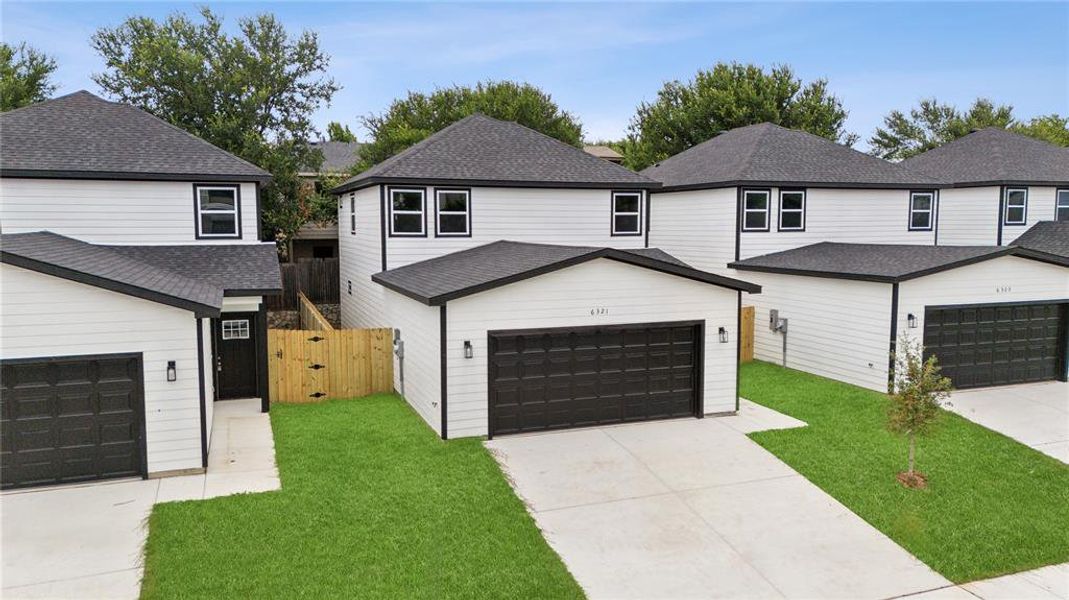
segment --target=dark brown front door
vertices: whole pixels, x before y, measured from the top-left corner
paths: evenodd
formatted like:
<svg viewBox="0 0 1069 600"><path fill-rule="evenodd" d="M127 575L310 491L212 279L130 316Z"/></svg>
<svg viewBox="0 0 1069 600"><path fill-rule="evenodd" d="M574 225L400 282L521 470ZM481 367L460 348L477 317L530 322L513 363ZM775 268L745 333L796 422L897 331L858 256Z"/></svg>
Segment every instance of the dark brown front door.
<svg viewBox="0 0 1069 600"><path fill-rule="evenodd" d="M8 360L1 362L0 389L0 447L0 472L4 488L76 482L109 478L145 475L143 374L141 354Z"/></svg>
<svg viewBox="0 0 1069 600"><path fill-rule="evenodd" d="M224 313L221 318L215 320L215 345L217 361L217 395L219 399L249 398L258 396L257 345L256 313Z"/></svg>
<svg viewBox="0 0 1069 600"><path fill-rule="evenodd" d="M491 435L691 416L700 414L703 331L700 323L659 324L608 326L498 332L489 333L489 394Z"/></svg>

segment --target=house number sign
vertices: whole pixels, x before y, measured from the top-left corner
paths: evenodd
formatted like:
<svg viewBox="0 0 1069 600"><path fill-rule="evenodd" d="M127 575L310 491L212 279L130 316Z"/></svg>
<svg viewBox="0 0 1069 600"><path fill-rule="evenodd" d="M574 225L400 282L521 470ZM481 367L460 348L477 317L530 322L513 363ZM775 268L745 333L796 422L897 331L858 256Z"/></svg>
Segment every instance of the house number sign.
<svg viewBox="0 0 1069 600"><path fill-rule="evenodd" d="M590 309L590 316L603 316L609 314L609 309L606 307L594 307Z"/></svg>
<svg viewBox="0 0 1069 600"><path fill-rule="evenodd" d="M1009 285L997 285L996 288L996 293L1000 294L1007 293L1011 293L1013 288Z"/></svg>

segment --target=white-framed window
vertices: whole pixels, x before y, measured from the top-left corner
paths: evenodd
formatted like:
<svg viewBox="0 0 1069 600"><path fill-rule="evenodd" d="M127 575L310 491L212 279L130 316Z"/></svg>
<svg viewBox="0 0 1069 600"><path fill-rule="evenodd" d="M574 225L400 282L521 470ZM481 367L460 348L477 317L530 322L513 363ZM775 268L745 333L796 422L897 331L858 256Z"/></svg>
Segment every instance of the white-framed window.
<svg viewBox="0 0 1069 600"><path fill-rule="evenodd" d="M464 189L435 189L436 205L436 235L442 237L466 237L471 235L470 204L470 190Z"/></svg>
<svg viewBox="0 0 1069 600"><path fill-rule="evenodd" d="M417 237L426 236L425 223L425 190L421 188L390 188L390 236L413 236Z"/></svg>
<svg viewBox="0 0 1069 600"><path fill-rule="evenodd" d="M742 231L769 231L770 227L769 217L770 207L770 197L771 191L766 189L745 189L742 193L743 198Z"/></svg>
<svg viewBox="0 0 1069 600"><path fill-rule="evenodd" d="M611 234L615 236L642 235L642 192L612 192L612 211Z"/></svg>
<svg viewBox="0 0 1069 600"><path fill-rule="evenodd" d="M1069 188L1065 188L1056 190L1056 198L1055 221L1069 221Z"/></svg>
<svg viewBox="0 0 1069 600"><path fill-rule="evenodd" d="M196 217L196 233L198 238L240 238L240 225L239 210L240 198L238 186L226 185L199 185L194 185Z"/></svg>
<svg viewBox="0 0 1069 600"><path fill-rule="evenodd" d="M933 221L935 201L935 192L927 191L910 192L909 231L930 231L933 227Z"/></svg>
<svg viewBox="0 0 1069 600"><path fill-rule="evenodd" d="M1028 188L1007 188L1005 194L1005 202L1003 220L1003 225L1024 225L1027 221L1027 202Z"/></svg>
<svg viewBox="0 0 1069 600"><path fill-rule="evenodd" d="M222 340L243 339L248 339L250 336L250 323L248 319L239 319L235 320L223 320L221 326Z"/></svg>
<svg viewBox="0 0 1069 600"><path fill-rule="evenodd" d="M805 214L806 190L799 190L781 189L779 192L779 214L778 231L805 231Z"/></svg>
<svg viewBox="0 0 1069 600"><path fill-rule="evenodd" d="M355 192L349 194L350 220L350 233L355 235L357 226L357 222L355 206Z"/></svg>

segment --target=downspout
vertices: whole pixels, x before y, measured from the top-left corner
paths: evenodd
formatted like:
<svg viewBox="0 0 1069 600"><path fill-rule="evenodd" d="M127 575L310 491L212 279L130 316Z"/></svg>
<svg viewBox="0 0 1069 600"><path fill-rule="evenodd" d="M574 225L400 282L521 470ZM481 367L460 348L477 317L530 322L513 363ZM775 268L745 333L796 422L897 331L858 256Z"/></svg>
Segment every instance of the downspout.
<svg viewBox="0 0 1069 600"><path fill-rule="evenodd" d="M401 337L401 329L394 329L394 341L393 339L394 353L398 360L399 388L400 386L399 393L404 398L404 383L405 379L404 374L404 343Z"/></svg>

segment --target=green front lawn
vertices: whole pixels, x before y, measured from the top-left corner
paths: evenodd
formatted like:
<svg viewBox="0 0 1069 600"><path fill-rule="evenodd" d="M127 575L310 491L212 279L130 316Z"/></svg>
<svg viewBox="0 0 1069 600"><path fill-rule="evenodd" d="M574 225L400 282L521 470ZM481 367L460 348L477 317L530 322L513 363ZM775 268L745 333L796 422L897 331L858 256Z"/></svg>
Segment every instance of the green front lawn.
<svg viewBox="0 0 1069 600"><path fill-rule="evenodd" d="M398 397L385 395L308 405L274 405L271 412L282 491L157 505L150 516L143 598L211 597L220 598L304 597L463 598L504 597L527 598L576 598L584 594L543 537L478 438L442 442Z"/></svg>
<svg viewBox="0 0 1069 600"><path fill-rule="evenodd" d="M896 482L894 474L906 468L907 441L886 431L887 396L835 381L757 361L741 367L741 396L809 423L805 428L754 433L750 437L948 579L958 583L1069 561L1069 466L952 413L943 414L938 431L918 443L918 469L929 477L929 488L922 491L907 490Z"/></svg>

